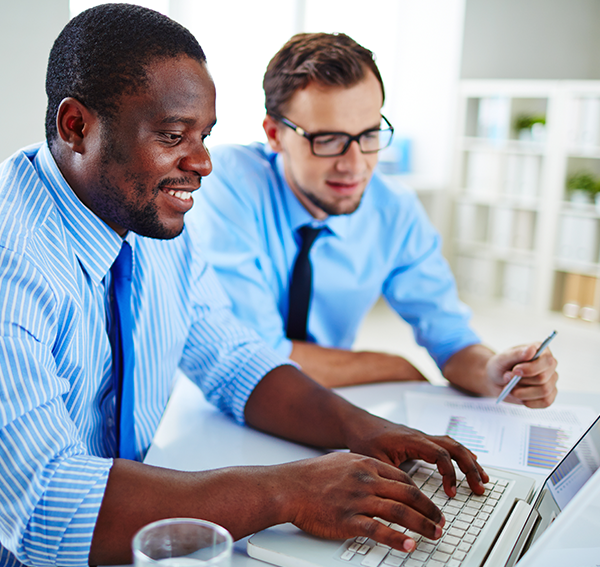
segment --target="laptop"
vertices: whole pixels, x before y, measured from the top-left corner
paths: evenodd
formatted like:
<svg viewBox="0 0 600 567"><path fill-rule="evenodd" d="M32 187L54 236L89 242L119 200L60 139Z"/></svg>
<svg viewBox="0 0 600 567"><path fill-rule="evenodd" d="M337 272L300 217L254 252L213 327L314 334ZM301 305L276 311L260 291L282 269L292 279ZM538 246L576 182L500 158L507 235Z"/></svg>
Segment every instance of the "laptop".
<svg viewBox="0 0 600 567"><path fill-rule="evenodd" d="M585 490L585 484L600 466L600 416L549 474L539 490L535 491L535 480L504 469L485 467L491 479L483 496L477 496L471 492L462 473L457 472L457 496L451 499L446 496L441 485L441 477L433 465L419 461L404 463L402 467L443 512L446 518L443 535L439 540L430 540L394 524L387 524L394 529L405 532L417 541L417 548L411 553L394 550L365 537L342 541L326 540L314 537L289 524L275 526L253 535L247 542L247 552L252 557L282 567L512 567L580 490Z"/></svg>

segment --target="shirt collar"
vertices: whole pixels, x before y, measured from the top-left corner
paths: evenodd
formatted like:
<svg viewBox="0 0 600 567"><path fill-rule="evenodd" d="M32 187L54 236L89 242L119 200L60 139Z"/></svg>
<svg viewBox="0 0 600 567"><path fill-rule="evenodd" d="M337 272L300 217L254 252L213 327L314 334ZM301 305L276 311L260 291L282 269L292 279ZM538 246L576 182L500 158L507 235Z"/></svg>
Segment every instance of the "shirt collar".
<svg viewBox="0 0 600 567"><path fill-rule="evenodd" d="M322 221L316 219L309 213L290 188L285 177L283 161L281 154L274 154L276 171L278 176L284 199L289 212L290 226L295 233L301 226L308 225L315 227L326 227L329 232L343 239L348 233L350 226L351 215L338 215L330 216Z"/></svg>
<svg viewBox="0 0 600 567"><path fill-rule="evenodd" d="M82 203L65 179L57 165L46 143L43 143L35 159L35 164L38 174L54 200L67 232L71 238L71 242L76 255L82 267L96 285L100 284L114 262L120 250L122 243L121 237L103 221ZM127 238L132 243L133 238Z"/></svg>

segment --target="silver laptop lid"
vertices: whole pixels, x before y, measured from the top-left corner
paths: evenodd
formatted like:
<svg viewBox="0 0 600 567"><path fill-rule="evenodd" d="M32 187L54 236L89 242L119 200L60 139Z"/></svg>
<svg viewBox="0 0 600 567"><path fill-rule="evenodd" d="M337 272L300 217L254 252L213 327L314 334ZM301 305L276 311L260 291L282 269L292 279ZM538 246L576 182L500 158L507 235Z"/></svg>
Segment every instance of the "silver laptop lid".
<svg viewBox="0 0 600 567"><path fill-rule="evenodd" d="M548 476L542 486L533 506L532 515L536 512L541 515L525 547L527 549L541 534L586 483L600 466L600 415Z"/></svg>

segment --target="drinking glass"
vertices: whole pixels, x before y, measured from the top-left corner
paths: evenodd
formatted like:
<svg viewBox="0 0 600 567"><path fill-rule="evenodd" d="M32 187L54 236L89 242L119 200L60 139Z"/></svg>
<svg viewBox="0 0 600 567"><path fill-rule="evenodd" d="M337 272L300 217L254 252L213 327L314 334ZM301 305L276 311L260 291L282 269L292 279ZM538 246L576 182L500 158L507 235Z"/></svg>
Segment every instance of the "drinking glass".
<svg viewBox="0 0 600 567"><path fill-rule="evenodd" d="M135 567L230 567L233 540L227 529L208 521L189 518L173 518L158 521L145 526L134 536L132 544Z"/></svg>

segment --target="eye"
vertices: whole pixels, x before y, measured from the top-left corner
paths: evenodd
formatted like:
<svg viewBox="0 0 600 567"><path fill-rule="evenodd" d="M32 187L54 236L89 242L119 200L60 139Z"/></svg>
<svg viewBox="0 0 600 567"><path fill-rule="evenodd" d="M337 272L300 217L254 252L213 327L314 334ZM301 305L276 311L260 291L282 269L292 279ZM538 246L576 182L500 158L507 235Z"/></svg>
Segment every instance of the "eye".
<svg viewBox="0 0 600 567"><path fill-rule="evenodd" d="M159 137L163 141L171 145L175 145L176 144L183 138L182 134L173 132L159 132Z"/></svg>
<svg viewBox="0 0 600 567"><path fill-rule="evenodd" d="M345 142L345 137L343 136L332 134L331 135L327 134L328 135L319 135L314 137L313 142L315 145L323 147L326 146L334 146L342 144Z"/></svg>

